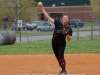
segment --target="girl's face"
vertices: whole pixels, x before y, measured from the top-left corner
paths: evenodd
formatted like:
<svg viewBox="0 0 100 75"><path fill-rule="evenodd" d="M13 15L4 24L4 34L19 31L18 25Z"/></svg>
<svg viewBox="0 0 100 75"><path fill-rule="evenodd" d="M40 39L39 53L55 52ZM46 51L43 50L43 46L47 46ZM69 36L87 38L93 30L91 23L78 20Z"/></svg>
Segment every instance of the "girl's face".
<svg viewBox="0 0 100 75"><path fill-rule="evenodd" d="M62 22L65 26L66 23L67 25L69 21L69 17L66 15L65 14L62 18Z"/></svg>

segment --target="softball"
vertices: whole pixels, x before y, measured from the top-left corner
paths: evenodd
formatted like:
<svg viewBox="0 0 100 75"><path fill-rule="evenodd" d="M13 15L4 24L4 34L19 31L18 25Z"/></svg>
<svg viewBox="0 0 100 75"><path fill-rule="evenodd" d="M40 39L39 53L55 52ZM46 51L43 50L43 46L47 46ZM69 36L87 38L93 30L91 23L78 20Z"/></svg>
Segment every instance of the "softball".
<svg viewBox="0 0 100 75"><path fill-rule="evenodd" d="M42 6L42 2L38 2L38 6L41 7Z"/></svg>

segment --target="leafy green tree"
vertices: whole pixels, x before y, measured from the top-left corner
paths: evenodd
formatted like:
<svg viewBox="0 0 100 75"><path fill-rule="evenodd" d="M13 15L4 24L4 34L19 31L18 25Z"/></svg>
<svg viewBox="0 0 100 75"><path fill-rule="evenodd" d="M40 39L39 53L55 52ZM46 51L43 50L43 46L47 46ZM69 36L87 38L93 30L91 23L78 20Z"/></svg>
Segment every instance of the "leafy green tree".
<svg viewBox="0 0 100 75"><path fill-rule="evenodd" d="M92 9L92 15L95 19L96 18L100 20L100 0L90 0L90 5Z"/></svg>
<svg viewBox="0 0 100 75"><path fill-rule="evenodd" d="M4 17L5 19L6 16L4 15L9 15L9 17L16 20L20 19L24 21L27 19L31 18L36 19L37 19L38 8L36 6L36 2L33 0L0 0L0 13L1 19L0 20Z"/></svg>

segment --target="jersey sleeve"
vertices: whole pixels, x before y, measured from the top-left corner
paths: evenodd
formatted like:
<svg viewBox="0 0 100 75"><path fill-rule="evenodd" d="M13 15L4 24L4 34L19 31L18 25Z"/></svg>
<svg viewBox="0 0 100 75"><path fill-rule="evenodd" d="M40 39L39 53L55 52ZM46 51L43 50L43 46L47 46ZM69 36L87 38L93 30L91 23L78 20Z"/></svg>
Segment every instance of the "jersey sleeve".
<svg viewBox="0 0 100 75"><path fill-rule="evenodd" d="M54 20L55 28L57 28L60 24L61 22L58 20Z"/></svg>
<svg viewBox="0 0 100 75"><path fill-rule="evenodd" d="M70 30L69 35L72 36L73 32L72 28L70 26Z"/></svg>

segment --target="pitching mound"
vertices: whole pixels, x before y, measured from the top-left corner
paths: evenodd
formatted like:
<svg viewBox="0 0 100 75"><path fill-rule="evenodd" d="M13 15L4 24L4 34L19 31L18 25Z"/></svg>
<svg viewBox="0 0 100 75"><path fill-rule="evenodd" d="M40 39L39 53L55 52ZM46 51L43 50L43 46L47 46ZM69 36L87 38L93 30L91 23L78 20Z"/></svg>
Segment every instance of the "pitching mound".
<svg viewBox="0 0 100 75"><path fill-rule="evenodd" d="M59 73L61 70L55 57L54 54L46 54L42 55L0 55L0 75L27 75L42 74L59 74ZM69 74L78 74L83 75L81 74L86 75L100 75L100 54L65 54L66 63L66 65L67 63L66 68Z"/></svg>

